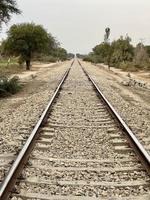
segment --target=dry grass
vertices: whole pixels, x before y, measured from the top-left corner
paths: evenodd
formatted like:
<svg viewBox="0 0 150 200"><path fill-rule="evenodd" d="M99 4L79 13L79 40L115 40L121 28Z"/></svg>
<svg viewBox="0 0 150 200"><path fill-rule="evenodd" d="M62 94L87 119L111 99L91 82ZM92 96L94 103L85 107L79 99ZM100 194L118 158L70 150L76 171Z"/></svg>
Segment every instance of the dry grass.
<svg viewBox="0 0 150 200"><path fill-rule="evenodd" d="M17 62L17 58L11 58L11 60L9 64L8 63L8 59L1 58L0 61L0 76L6 76L4 75L8 76L12 74L18 73L22 71L23 71L23 67L19 66L19 64Z"/></svg>

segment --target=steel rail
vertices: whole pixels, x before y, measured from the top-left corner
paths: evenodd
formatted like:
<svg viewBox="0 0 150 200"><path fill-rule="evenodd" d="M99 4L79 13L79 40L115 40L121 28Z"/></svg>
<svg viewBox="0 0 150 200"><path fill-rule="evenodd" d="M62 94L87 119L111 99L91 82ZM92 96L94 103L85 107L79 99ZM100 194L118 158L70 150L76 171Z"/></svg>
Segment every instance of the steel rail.
<svg viewBox="0 0 150 200"><path fill-rule="evenodd" d="M150 175L150 156L143 146L139 141L133 132L128 126L118 113L116 111L109 101L108 100L104 95L100 89L95 82L82 65L78 59L78 62L84 72L88 78L92 83L99 96L100 96L108 108L112 115L116 120L122 129L126 134L128 141L129 139L130 144L133 148L135 152L138 156L140 160L144 166L149 175Z"/></svg>
<svg viewBox="0 0 150 200"><path fill-rule="evenodd" d="M6 200L8 199L10 194L13 189L15 184L25 165L26 164L31 152L38 137L40 132L40 128L42 127L45 122L47 118L54 101L58 95L61 88L69 73L72 66L74 62L74 59L69 68L65 73L63 76L54 93L46 108L42 114L39 120L35 126L32 132L21 150L18 155L12 166L9 171L0 188L0 200Z"/></svg>

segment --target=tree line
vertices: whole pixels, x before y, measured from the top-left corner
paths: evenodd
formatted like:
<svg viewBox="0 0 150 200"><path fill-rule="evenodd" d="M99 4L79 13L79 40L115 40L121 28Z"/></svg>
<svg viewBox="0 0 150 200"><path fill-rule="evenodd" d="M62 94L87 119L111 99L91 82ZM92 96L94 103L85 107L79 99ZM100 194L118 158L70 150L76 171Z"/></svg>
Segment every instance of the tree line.
<svg viewBox="0 0 150 200"><path fill-rule="evenodd" d="M133 70L143 69L150 70L150 46L144 46L143 42L138 43L135 48L131 43L131 39L128 35L124 36L126 37L120 36L120 38L111 42L108 42L110 41L106 39L101 43L97 45L93 48L91 53L90 53L86 56L84 56L84 60L87 61L94 63L102 63L106 64L110 69L110 67L114 67L121 68L125 70Z"/></svg>

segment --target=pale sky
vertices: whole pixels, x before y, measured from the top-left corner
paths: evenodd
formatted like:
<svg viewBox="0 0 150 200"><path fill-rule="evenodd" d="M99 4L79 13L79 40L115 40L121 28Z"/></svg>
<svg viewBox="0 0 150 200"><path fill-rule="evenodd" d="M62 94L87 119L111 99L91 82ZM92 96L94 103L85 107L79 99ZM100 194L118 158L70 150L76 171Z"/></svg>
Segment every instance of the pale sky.
<svg viewBox="0 0 150 200"><path fill-rule="evenodd" d="M87 53L91 51L94 46L103 41L104 35L104 31L107 26L111 28L110 40L117 39L121 35L126 35L127 33L131 37L134 44L140 41L142 38L145 44L150 44L150 0L17 0L19 8L22 10L22 15L14 16L10 22L7 27L3 27L3 31L0 35L1 38L5 37L5 32L13 23L30 22L34 22L38 24L42 24L48 31L60 41L62 47L66 48L69 52L78 53Z"/></svg>

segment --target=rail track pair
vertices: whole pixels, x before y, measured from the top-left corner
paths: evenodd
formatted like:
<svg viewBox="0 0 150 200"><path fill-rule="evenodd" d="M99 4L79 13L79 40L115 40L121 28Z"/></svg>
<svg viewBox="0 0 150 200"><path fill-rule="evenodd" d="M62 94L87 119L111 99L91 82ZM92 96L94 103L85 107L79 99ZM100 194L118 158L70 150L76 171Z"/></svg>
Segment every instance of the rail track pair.
<svg viewBox="0 0 150 200"><path fill-rule="evenodd" d="M150 157L149 155L137 139L132 131L122 119L110 103L103 94L100 89L95 82L82 65L80 61L74 60L69 68L65 73L55 91L53 96L49 102L45 110L41 116L38 122L20 152L13 164L4 180L1 185L0 190L0 200L7 200L13 192L16 182L21 179L18 179L22 173L25 166L27 164L32 151L34 149L42 131L48 132L43 137L47 139L42 143L50 142L46 140L51 140L51 130L53 133L53 124L54 122L54 127L61 128L68 128L68 132L73 128L80 130L83 129L88 129L88 125L84 126L80 125L75 127L67 125L64 127L58 124L56 125L53 120L51 128L44 128L51 117L51 113L53 109L53 105L56 104L57 106L57 97L58 99L61 91L64 84L75 62L79 65L91 84L100 100L100 104L97 106L100 106L100 112L103 112L103 116L107 115L106 111L109 113L119 129L123 132L129 143L131 148L133 149L138 158L142 164L143 168L147 171L147 174L150 174ZM65 162L72 162L74 163L78 161L83 163L88 162L88 159L79 159L68 158L64 159L60 158L60 161ZM102 181L101 183L93 181L89 187L89 189L95 187L99 192L99 190L103 192L101 188L101 190L98 188L103 186ZM33 199L52 199L44 195L40 197L33 195L28 195L28 198ZM110 126L109 121L102 119L102 123L104 120L104 129ZM76 166L71 167L68 163L70 172L72 169L79 171ZM63 171L67 170L67 167L63 168L65 166L61 167L56 167L56 171L58 168ZM93 129L98 129L99 126L95 125L90 124ZM65 181L60 182L55 186L66 184ZM59 159L51 158L51 162L59 161ZM84 184L80 180L78 184L82 188ZM92 166L89 171L99 170ZM90 167L81 167L84 172ZM108 133L109 131L111 135L111 130L114 131L113 129L109 128ZM72 182L68 183L71 185L75 184L73 180ZM86 192L80 195L82 196L86 196ZM43 149L46 147L40 146L39 149ZM49 184L46 182L41 182L44 184ZM114 140L116 136L112 135ZM88 193L87 196L93 196ZM95 196L96 199L100 194ZM67 95L71 95L70 91ZM52 150L48 148L48 152ZM93 159L89 159L90 163ZM91 98L94 98L91 94ZM79 194L74 196L80 196ZM105 168L104 172L107 171ZM103 104L105 108L102 107ZM68 197L65 194L64 196ZM122 151L121 149L118 151ZM46 162L45 160L42 162ZM18 197L22 195L18 195ZM74 88L71 89L74 90ZM105 196L105 194L102 195ZM122 170L117 170L120 171ZM96 165L96 161L95 162Z"/></svg>

